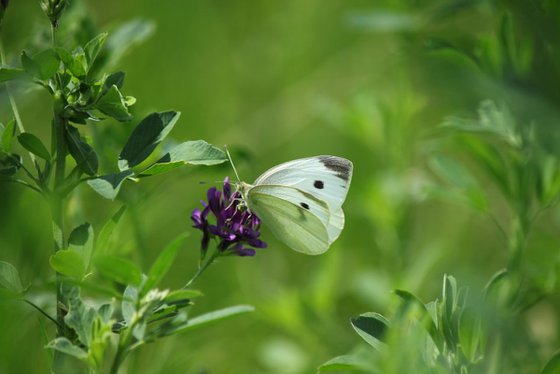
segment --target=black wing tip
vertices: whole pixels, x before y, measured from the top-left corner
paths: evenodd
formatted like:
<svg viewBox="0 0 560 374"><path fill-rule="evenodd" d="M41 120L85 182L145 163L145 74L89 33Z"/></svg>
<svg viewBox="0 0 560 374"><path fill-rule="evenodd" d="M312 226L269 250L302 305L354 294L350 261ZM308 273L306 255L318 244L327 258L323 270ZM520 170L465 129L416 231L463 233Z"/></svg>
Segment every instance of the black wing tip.
<svg viewBox="0 0 560 374"><path fill-rule="evenodd" d="M339 157L335 156L319 156L318 159L322 162L324 166L331 170L335 172L337 176L347 182L350 180L352 173L353 165L351 161L344 158Z"/></svg>

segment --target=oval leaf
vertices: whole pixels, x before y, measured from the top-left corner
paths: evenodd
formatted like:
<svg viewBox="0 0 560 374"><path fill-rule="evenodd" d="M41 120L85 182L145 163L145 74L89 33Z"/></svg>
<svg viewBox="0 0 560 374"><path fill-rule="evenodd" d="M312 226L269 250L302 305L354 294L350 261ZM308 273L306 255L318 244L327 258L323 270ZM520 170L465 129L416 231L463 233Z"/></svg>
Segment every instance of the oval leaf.
<svg viewBox="0 0 560 374"><path fill-rule="evenodd" d="M172 149L169 153L165 154L162 158L142 172L140 176L154 175L163 173L176 168L187 164L200 165L216 165L228 161L225 152L218 148L202 140L197 140L195 141L188 141L180 144Z"/></svg>
<svg viewBox="0 0 560 374"><path fill-rule="evenodd" d="M88 185L95 191L102 196L108 199L113 200L115 199L119 191L124 180L134 174L131 170L126 170L119 173L111 174L99 177L88 181Z"/></svg>
<svg viewBox="0 0 560 374"><path fill-rule="evenodd" d="M126 170L135 166L143 161L154 151L157 146L168 134L172 129L180 116L180 112L170 111L165 112L153 113L146 117L136 126L128 140L119 157L118 165L120 170Z"/></svg>
<svg viewBox="0 0 560 374"><path fill-rule="evenodd" d="M352 328L369 344L378 350L383 349L384 344L383 339L390 325L388 319L377 313L370 312L359 315L359 317L351 319Z"/></svg>
<svg viewBox="0 0 560 374"><path fill-rule="evenodd" d="M77 53L74 55L65 49L58 47L57 46L56 51L60 59L63 63L65 67L70 73L76 77L84 77L86 74L86 61L84 53Z"/></svg>
<svg viewBox="0 0 560 374"><path fill-rule="evenodd" d="M19 142L25 149L43 159L48 160L51 158L48 151L44 145L41 140L34 135L28 132L20 134L17 138Z"/></svg>
<svg viewBox="0 0 560 374"><path fill-rule="evenodd" d="M85 275L86 270L81 254L73 250L60 250L50 257L49 262L52 268L56 271L60 273L73 278L80 279Z"/></svg>
<svg viewBox="0 0 560 374"><path fill-rule="evenodd" d="M12 80L25 76L25 72L23 69L15 68L4 66L0 66L0 83L6 82Z"/></svg>
<svg viewBox="0 0 560 374"><path fill-rule="evenodd" d="M125 285L139 285L141 281L142 277L141 271L131 262L127 260L115 256L107 255L99 256L95 259L96 267L100 274L108 278Z"/></svg>
<svg viewBox="0 0 560 374"><path fill-rule="evenodd" d="M87 270L89 265L93 251L93 246L94 234L92 226L88 223L84 223L73 230L70 235L68 241L68 245L69 249L78 252L82 256L83 262Z"/></svg>
<svg viewBox="0 0 560 374"><path fill-rule="evenodd" d="M120 92L116 85L112 85L109 89L104 95L99 98L95 105L98 110L107 115L119 121L129 121L132 117L128 110L126 100Z"/></svg>
<svg viewBox="0 0 560 374"><path fill-rule="evenodd" d="M79 347L72 344L72 342L66 338L62 337L59 337L50 342L44 347L48 349L53 349L58 351L69 355L75 357L80 360L87 360L88 356L87 352L86 352Z"/></svg>
<svg viewBox="0 0 560 374"><path fill-rule="evenodd" d="M59 56L51 48L38 53L32 57L28 56L24 50L21 56L21 61L24 68L31 75L41 80L48 80L57 72L60 64Z"/></svg>
<svg viewBox="0 0 560 374"><path fill-rule="evenodd" d="M108 34L106 33L101 33L88 42L85 46L84 49L86 60L88 66L88 70L90 69L104 44L107 38Z"/></svg>
<svg viewBox="0 0 560 374"><path fill-rule="evenodd" d="M14 293L19 294L24 291L19 274L16 268L11 264L7 262L0 261L0 286L5 288Z"/></svg>
<svg viewBox="0 0 560 374"><path fill-rule="evenodd" d="M88 175L92 176L96 174L98 169L98 165L99 165L97 156L93 148L81 138L78 129L70 125L67 128L66 136L69 152L76 162L79 169Z"/></svg>
<svg viewBox="0 0 560 374"><path fill-rule="evenodd" d="M1 149L5 152L10 153L11 151L13 138L15 134L16 130L16 123L13 119L8 122L6 126L3 130L1 134L0 141Z"/></svg>

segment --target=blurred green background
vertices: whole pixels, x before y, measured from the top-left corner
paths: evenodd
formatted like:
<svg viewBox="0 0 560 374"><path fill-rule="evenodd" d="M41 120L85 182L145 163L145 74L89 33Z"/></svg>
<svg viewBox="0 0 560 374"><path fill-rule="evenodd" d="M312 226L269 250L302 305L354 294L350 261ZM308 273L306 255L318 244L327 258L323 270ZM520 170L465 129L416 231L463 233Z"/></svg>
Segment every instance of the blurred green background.
<svg viewBox="0 0 560 374"><path fill-rule="evenodd" d="M491 218L456 201L431 198L425 188L441 184L429 165L435 152L461 153L452 139L443 139L433 131L451 114L475 118L479 103L487 98L512 107L520 123L538 123L550 150L557 149L560 90L558 6L552 1L453 1L355 0L225 1L211 0L169 1L98 0L85 2L100 31L110 31L120 22L138 18L154 22L154 33L113 68L127 72L123 93L138 98L133 109L136 121L151 111L173 109L183 113L170 137L177 141L203 139L218 146L229 145L242 179L250 182L270 166L296 158L324 154L343 156L354 162L354 176L344 209L347 221L341 237L324 256L310 257L289 250L263 229L263 237L270 245L252 258L223 258L195 284L205 294L191 312L195 314L234 304L252 304L258 311L215 326L148 345L127 359L126 372L167 373L310 373L329 358L355 350L364 344L351 328L348 319L366 311L388 313L397 301L391 290L398 288L410 290L426 301L438 298L443 273L453 274L461 284L480 290L493 273L507 265L507 244ZM68 207L70 227L88 220L96 230L124 203L130 206L113 243L115 253L132 259L146 270L162 248L182 231L190 232L188 243L166 278L163 286L181 287L195 271L198 258L199 233L190 228L190 213L204 196L209 184L234 174L228 165L209 168L188 168L123 187L119 201L109 203L84 186L75 193ZM39 303L50 302L42 294L54 277L47 263L52 250L48 208L37 195L12 184L0 183L0 258L15 264L25 282L32 283ZM35 311L23 304L0 303L0 373L45 372L48 365L44 334L52 334ZM37 1L11 2L1 34L9 60L15 60L21 49L32 47L34 30L48 27ZM558 346L558 297L548 297L521 316L536 355L530 368L538 367ZM538 221L529 240L536 274L547 272L557 260L559 209L551 209ZM48 140L51 108L49 97L40 91L21 90L16 94L25 126ZM115 159L133 125L108 121L98 124L97 142ZM481 177L480 188L487 196L497 215L507 227L508 213L503 199L488 181ZM500 50L504 14L511 15L517 51ZM1 120L11 117L6 95L2 91ZM503 54L516 54L510 67ZM117 170L115 165L101 164L106 172Z"/></svg>

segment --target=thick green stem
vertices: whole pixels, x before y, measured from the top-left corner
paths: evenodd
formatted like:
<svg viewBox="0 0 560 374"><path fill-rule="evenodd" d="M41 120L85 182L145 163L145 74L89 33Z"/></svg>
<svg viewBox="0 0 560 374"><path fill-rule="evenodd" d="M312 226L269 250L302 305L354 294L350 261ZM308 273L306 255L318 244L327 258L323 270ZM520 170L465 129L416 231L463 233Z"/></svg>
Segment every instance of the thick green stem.
<svg viewBox="0 0 560 374"><path fill-rule="evenodd" d="M56 154L56 159L54 185L53 191L51 195L51 208L53 228L54 246L54 252L61 250L64 246L64 202L59 190L59 188L64 182L65 178L66 144L65 139L66 121L61 114L63 106L60 97L55 96L53 128L53 136ZM63 299L61 291L61 275L57 273L56 279L57 295L57 321L59 325L57 336L64 336L64 316Z"/></svg>

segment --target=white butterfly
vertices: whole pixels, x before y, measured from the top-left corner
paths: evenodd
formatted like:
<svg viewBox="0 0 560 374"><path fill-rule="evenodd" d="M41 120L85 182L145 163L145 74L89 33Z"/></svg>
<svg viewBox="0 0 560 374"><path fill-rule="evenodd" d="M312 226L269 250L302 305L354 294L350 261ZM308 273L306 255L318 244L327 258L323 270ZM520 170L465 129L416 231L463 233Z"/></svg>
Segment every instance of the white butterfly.
<svg viewBox="0 0 560 374"><path fill-rule="evenodd" d="M289 161L271 168L257 178L253 185L240 182L238 188L250 211L254 211L280 241L295 250L306 254L313 255L324 253L339 236L344 226L344 214L341 207L346 197L352 177L353 165L349 160L335 156L325 155Z"/></svg>

